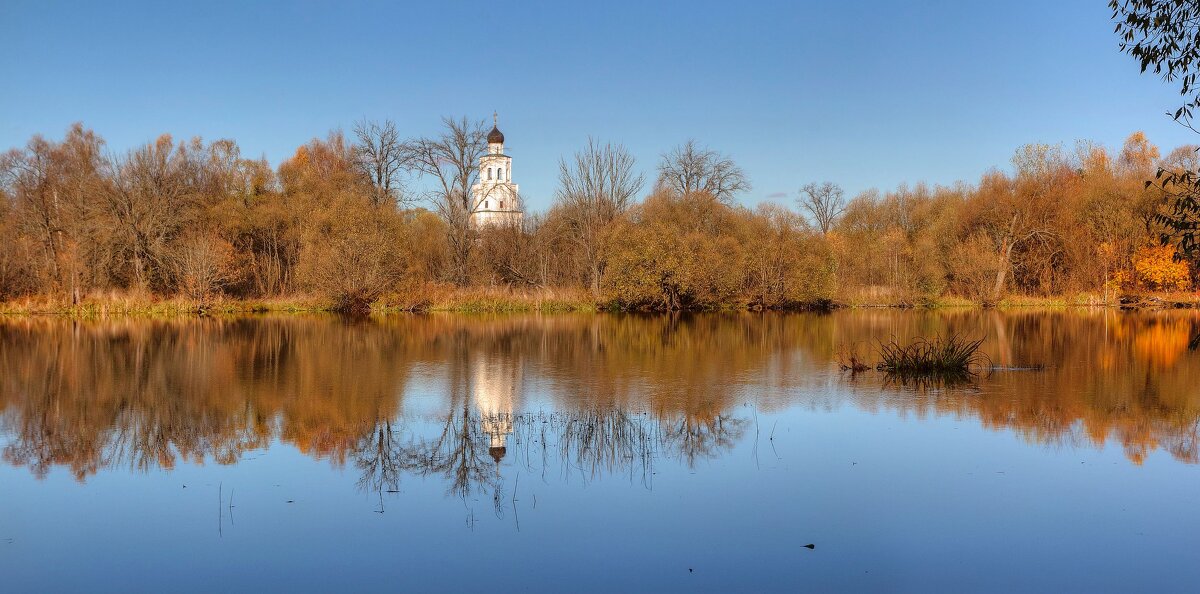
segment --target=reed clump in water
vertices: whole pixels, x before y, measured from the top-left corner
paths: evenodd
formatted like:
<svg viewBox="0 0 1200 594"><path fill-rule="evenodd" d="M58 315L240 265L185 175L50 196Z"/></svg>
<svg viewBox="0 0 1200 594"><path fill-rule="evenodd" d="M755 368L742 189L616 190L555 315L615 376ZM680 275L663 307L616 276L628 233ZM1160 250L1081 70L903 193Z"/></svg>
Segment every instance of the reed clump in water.
<svg viewBox="0 0 1200 594"><path fill-rule="evenodd" d="M919 338L908 344L902 344L894 340L880 343L878 349L881 360L876 369L893 374L912 376L917 375L972 374L975 370L990 364L990 359L978 349L984 340L973 340L957 335L946 338L936 337L931 339Z"/></svg>

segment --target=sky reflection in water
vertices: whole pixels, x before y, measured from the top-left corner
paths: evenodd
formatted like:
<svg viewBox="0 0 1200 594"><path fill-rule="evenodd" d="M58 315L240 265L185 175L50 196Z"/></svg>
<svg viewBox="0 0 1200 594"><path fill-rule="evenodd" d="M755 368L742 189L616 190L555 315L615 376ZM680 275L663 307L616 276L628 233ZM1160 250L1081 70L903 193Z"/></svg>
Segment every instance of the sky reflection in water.
<svg viewBox="0 0 1200 594"><path fill-rule="evenodd" d="M362 589L625 590L951 589L1188 590L1200 577L1191 555L1200 541L1197 426L1200 421L1200 354L1186 349L1200 319L1193 313L879 311L807 315L399 317L352 321L332 317L80 322L37 318L0 321L0 504L0 571L16 590ZM890 382L873 371L851 377L833 364L839 348L869 353L874 340L954 333L985 337L984 349L997 365L1046 369L998 371L944 390Z"/></svg>

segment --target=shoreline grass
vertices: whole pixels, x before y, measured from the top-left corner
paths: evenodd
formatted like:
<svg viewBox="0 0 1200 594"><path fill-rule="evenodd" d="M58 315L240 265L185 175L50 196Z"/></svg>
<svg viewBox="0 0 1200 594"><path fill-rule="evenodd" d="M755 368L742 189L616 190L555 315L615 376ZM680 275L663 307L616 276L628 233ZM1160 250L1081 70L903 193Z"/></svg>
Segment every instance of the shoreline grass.
<svg viewBox="0 0 1200 594"><path fill-rule="evenodd" d="M29 297L0 303L0 316L53 315L75 318L119 316L146 317L176 317L210 315L237 315L271 313L329 313L338 311L332 300L307 295L245 300L223 298L203 303L179 297L166 298L113 292L89 295L76 305L49 297ZM430 287L411 294L394 294L375 300L364 313L388 315L392 314L434 312L473 314L477 313L596 313L615 310L593 299L588 291L577 289L540 289L518 290L497 287L475 288ZM1146 309L1200 308L1200 293L1163 293L1129 294L1104 300L1100 295L1084 294L1039 297L1010 296L991 306L999 310L1016 310L1030 308ZM986 307L978 302L955 296L889 301L837 300L820 304L801 304L780 311L889 308L898 309L978 309ZM745 302L735 302L710 311L746 311L752 309Z"/></svg>

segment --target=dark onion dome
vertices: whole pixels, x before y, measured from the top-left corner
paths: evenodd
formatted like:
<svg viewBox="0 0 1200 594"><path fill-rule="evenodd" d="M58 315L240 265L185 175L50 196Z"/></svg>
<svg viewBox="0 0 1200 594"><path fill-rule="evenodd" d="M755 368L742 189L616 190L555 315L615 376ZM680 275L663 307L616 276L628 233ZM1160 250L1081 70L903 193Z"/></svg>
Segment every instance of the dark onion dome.
<svg viewBox="0 0 1200 594"><path fill-rule="evenodd" d="M494 126L487 136L487 142L490 144L504 144L504 135L500 132L496 126Z"/></svg>
<svg viewBox="0 0 1200 594"><path fill-rule="evenodd" d="M496 463L499 464L505 455L506 453L506 447L502 446L494 446L489 448L489 453Z"/></svg>

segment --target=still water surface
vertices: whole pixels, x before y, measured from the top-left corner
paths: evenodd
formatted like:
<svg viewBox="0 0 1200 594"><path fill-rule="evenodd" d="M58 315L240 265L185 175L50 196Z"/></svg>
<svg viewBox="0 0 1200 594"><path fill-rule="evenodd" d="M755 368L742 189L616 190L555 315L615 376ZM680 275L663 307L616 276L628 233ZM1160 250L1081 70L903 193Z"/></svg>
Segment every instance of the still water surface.
<svg viewBox="0 0 1200 594"><path fill-rule="evenodd" d="M359 320L313 317L78 322L39 318L0 319L0 589L7 591L411 590L416 591L765 591L881 589L927 591L1195 591L1200 583L1200 353L1188 350L1189 337L1200 332L1200 315L1190 312L842 311L825 315L572 316L512 317L419 316ZM953 333L985 338L983 350L1002 369L957 386L903 383L873 371L855 375L838 371L837 353L856 348L871 359L872 341Z"/></svg>

